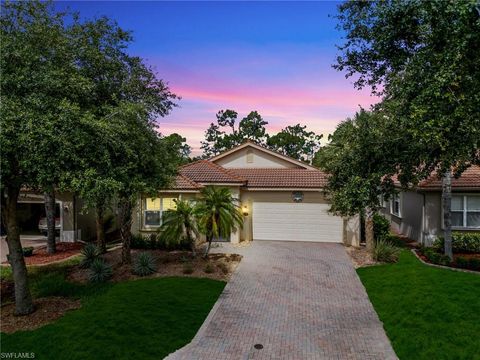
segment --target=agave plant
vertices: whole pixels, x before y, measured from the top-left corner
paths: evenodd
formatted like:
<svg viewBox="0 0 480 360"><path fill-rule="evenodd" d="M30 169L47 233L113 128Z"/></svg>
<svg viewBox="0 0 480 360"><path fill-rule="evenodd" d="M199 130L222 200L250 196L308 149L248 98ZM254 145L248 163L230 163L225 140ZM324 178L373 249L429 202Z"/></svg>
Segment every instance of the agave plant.
<svg viewBox="0 0 480 360"><path fill-rule="evenodd" d="M113 274L112 267L101 258L96 258L92 263L90 267L90 273L89 278L90 282L97 283L105 282L106 281L111 278L112 274Z"/></svg>
<svg viewBox="0 0 480 360"><path fill-rule="evenodd" d="M100 252L98 248L95 244L89 243L82 249L81 253L82 259L81 257L80 267L85 268L89 268L95 260L99 258L100 254Z"/></svg>
<svg viewBox="0 0 480 360"><path fill-rule="evenodd" d="M157 269L157 262L155 257L151 253L145 252L141 252L135 259L133 265L133 273L140 276L146 276L154 273Z"/></svg>
<svg viewBox="0 0 480 360"><path fill-rule="evenodd" d="M202 189L201 198L197 205L195 213L198 218L200 229L206 235L207 245L204 256L208 255L213 238L224 237L228 237L234 231L243 224L243 217L240 210L237 199L233 197L231 191L227 188L223 188L208 186Z"/></svg>

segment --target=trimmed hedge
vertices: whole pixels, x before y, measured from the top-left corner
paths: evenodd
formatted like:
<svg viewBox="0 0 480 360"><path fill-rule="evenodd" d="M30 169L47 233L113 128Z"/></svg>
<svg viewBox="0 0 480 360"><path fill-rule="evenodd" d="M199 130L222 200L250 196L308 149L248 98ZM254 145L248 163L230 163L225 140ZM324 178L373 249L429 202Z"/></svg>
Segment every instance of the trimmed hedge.
<svg viewBox="0 0 480 360"><path fill-rule="evenodd" d="M452 232L452 244L453 252L460 253L480 253L480 233L468 233ZM444 239L445 238L441 237L433 242L433 247L438 250L444 250Z"/></svg>
<svg viewBox="0 0 480 360"><path fill-rule="evenodd" d="M451 263L450 258L446 255L439 253L436 249L432 248L424 247L420 249L421 252L431 263L440 265L449 266Z"/></svg>
<svg viewBox="0 0 480 360"><path fill-rule="evenodd" d="M190 250L190 245L185 241L181 241L177 243L167 243L163 241L161 237L156 234L151 234L147 236L141 235L133 235L131 239L131 249L138 249L149 250L147 249L156 250Z"/></svg>
<svg viewBox="0 0 480 360"><path fill-rule="evenodd" d="M476 258L457 257L455 260L456 266L459 268L480 271L480 259Z"/></svg>

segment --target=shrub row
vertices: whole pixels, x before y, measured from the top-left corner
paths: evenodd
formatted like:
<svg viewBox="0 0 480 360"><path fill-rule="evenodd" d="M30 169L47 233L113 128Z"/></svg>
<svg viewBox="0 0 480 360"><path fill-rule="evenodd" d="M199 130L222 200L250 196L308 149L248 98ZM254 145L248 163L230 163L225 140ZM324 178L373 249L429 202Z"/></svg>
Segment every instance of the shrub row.
<svg viewBox="0 0 480 360"><path fill-rule="evenodd" d="M478 258L473 258L457 257L455 260L456 266L459 268L480 271L480 259Z"/></svg>
<svg viewBox="0 0 480 360"><path fill-rule="evenodd" d="M450 258L446 255L440 253L434 248L424 247L420 249L421 253L428 259L428 261L434 264L442 265L447 266L451 264Z"/></svg>
<svg viewBox="0 0 480 360"><path fill-rule="evenodd" d="M468 233L452 232L452 244L453 252L462 253L480 253L480 233ZM441 237L434 241L433 247L441 252L444 248L444 239L445 238Z"/></svg>
<svg viewBox="0 0 480 360"><path fill-rule="evenodd" d="M131 242L131 249L140 249L163 250L190 250L190 245L185 241L181 241L177 243L168 243L164 241L161 237L156 234L151 234L147 236L141 235L132 235Z"/></svg>

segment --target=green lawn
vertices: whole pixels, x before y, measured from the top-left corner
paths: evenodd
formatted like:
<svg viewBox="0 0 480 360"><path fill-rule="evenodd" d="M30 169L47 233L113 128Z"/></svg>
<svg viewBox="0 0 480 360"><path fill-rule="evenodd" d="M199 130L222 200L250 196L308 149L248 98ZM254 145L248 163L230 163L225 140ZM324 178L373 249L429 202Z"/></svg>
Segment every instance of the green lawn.
<svg viewBox="0 0 480 360"><path fill-rule="evenodd" d="M403 251L397 264L384 265L357 269L358 273L381 320L396 352L400 359L426 359L430 360L449 359L462 359L469 360L480 359L480 275L464 273L430 267L423 264L407 251Z"/></svg>
<svg viewBox="0 0 480 360"><path fill-rule="evenodd" d="M161 359L171 352L188 343L194 336L225 286L224 282L207 279L189 278L160 278L132 281L95 287L91 285L79 286L66 283L60 270L51 275L42 271L42 276L32 276L32 286L36 296L55 295L78 296L82 298L82 307L68 313L58 321L33 331L19 332L12 334L2 334L1 342L2 352L34 352L37 359L80 359L84 360L89 359Z"/></svg>

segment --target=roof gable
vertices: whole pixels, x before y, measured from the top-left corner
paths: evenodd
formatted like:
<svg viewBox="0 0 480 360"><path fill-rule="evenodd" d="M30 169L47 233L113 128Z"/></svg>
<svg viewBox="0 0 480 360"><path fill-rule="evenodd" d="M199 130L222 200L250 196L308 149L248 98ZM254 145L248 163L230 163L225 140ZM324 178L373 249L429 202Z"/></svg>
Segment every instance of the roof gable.
<svg viewBox="0 0 480 360"><path fill-rule="evenodd" d="M251 141L248 141L238 146L221 154L211 158L210 161L219 165L225 168L294 168L301 169L318 170L314 167L261 146ZM247 151L253 151L253 162L247 162Z"/></svg>

